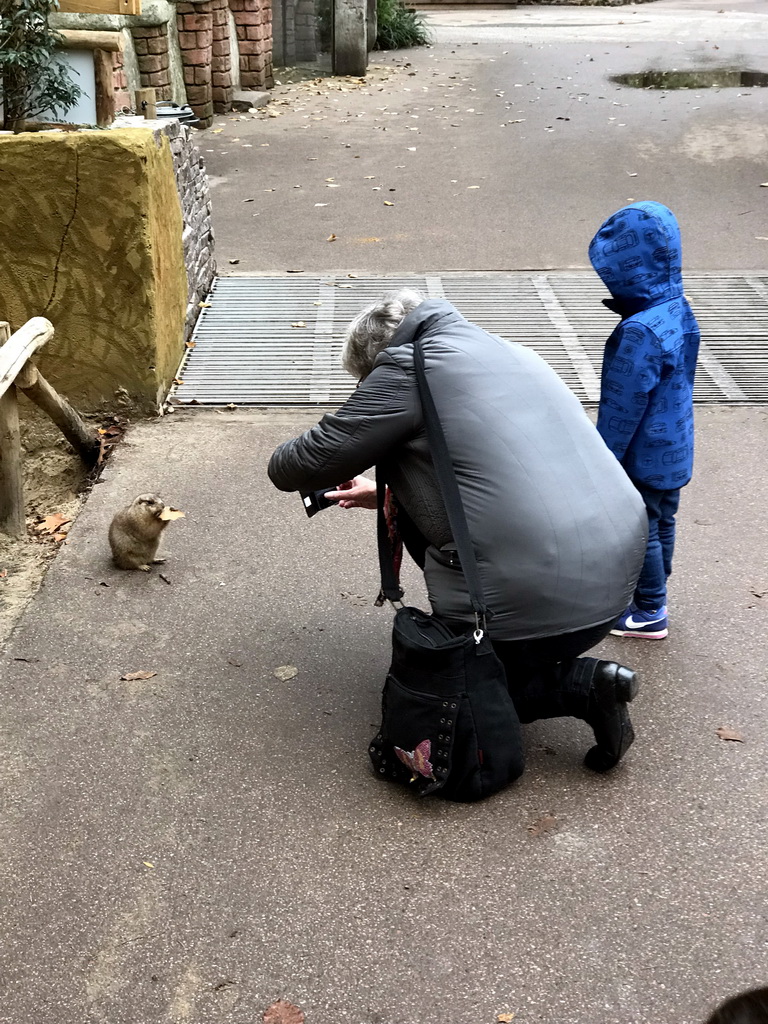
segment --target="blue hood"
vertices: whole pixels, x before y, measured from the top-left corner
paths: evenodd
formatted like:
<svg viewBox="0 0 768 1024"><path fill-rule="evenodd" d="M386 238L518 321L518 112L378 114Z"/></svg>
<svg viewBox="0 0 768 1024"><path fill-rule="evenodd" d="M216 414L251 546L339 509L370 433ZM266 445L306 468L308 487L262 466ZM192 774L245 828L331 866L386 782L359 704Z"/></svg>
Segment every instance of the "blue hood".
<svg viewBox="0 0 768 1024"><path fill-rule="evenodd" d="M683 294L681 270L681 242L679 226L673 212L658 202L637 202L623 208L607 219L598 231L589 246L589 257L593 267L610 291L614 301L605 300L606 305L623 316L627 316Z"/></svg>

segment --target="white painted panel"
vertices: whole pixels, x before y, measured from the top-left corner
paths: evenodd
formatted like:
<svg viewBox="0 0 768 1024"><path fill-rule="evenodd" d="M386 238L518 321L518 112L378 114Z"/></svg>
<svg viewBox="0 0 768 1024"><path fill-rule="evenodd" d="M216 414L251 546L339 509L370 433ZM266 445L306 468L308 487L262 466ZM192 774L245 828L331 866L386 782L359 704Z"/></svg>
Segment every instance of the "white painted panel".
<svg viewBox="0 0 768 1024"><path fill-rule="evenodd" d="M96 124L95 77L93 54L92 50L69 50L60 52L60 56L70 68L72 80L82 89L83 93L77 103L66 112L59 112L59 116L55 118L50 112L39 116L38 120L49 121L61 121L79 124Z"/></svg>

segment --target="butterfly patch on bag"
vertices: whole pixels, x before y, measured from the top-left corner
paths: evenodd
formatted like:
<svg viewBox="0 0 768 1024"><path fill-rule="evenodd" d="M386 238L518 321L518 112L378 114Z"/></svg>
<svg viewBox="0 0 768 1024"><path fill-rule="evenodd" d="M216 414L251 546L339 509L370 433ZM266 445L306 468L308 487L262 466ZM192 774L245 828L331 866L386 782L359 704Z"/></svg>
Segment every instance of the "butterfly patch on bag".
<svg viewBox="0 0 768 1024"><path fill-rule="evenodd" d="M410 752L394 746L395 754L404 765L412 771L411 782L415 781L419 775L427 779L436 780L430 760L431 750L431 743L430 739L425 739Z"/></svg>

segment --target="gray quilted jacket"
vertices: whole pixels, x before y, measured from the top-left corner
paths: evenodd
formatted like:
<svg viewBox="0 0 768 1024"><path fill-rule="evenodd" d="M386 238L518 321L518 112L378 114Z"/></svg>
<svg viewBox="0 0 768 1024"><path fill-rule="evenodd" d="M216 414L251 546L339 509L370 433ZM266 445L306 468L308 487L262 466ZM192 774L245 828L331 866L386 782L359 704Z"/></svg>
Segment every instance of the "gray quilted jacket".
<svg viewBox="0 0 768 1024"><path fill-rule="evenodd" d="M413 362L413 343L417 338L423 346L428 377L458 480L491 619L488 630L495 640L515 640L556 635L600 624L621 613L631 599L646 547L647 519L643 501L569 389L537 354L521 345L508 343L469 323L445 300L428 300L406 317L368 376L338 412L326 415L316 426L275 450L269 465L269 477L281 491L312 490L340 483L377 464L384 472L396 498L427 543L424 570L433 611L451 622L471 622L471 610L429 454Z"/></svg>

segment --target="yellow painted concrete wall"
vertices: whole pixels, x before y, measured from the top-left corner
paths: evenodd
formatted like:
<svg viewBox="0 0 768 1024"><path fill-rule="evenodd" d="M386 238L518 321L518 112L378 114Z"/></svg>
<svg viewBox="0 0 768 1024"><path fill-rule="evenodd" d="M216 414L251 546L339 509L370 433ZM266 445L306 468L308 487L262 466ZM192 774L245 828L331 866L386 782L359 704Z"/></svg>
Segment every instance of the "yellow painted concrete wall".
<svg viewBox="0 0 768 1024"><path fill-rule="evenodd" d="M168 140L161 134L141 127L101 131L26 134L0 137L0 320L9 320L13 331L33 315L44 315L52 321L57 333L37 360L43 373L75 406L85 411L115 408L118 396L139 412L154 413L171 382L182 355L187 286L182 244L182 219Z"/></svg>

